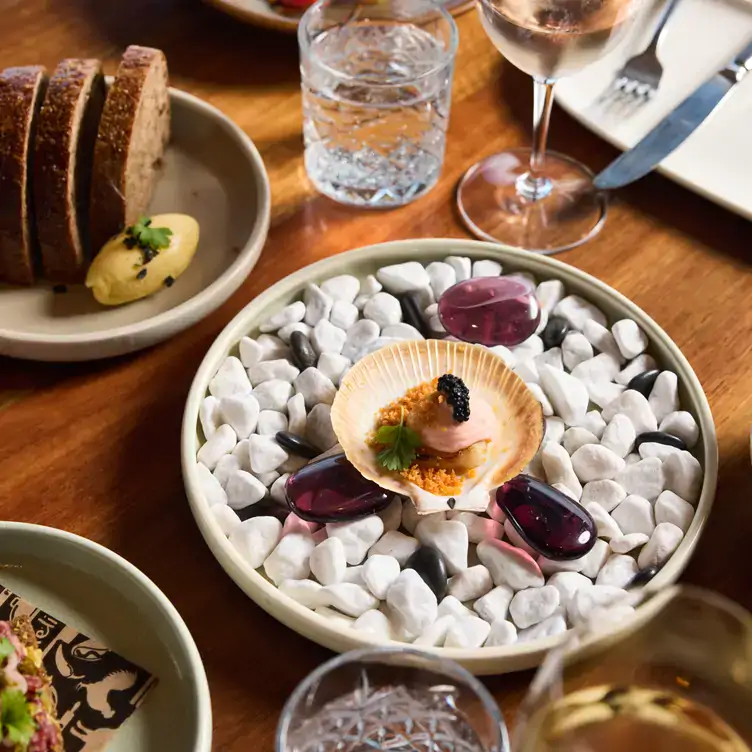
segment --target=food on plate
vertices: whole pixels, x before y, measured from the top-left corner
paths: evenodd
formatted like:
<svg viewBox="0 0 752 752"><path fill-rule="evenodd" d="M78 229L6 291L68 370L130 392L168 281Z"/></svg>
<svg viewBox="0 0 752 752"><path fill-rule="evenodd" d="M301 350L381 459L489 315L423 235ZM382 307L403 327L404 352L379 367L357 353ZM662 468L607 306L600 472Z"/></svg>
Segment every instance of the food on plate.
<svg viewBox="0 0 752 752"><path fill-rule="evenodd" d="M86 286L91 289L96 300L103 305L119 305L140 299L172 285L191 263L199 242L199 226L196 220L188 215L176 214L162 214L150 218L142 217L120 234L107 241L90 266L86 280Z"/></svg>
<svg viewBox="0 0 752 752"><path fill-rule="evenodd" d="M39 109L47 81L46 69L40 65L7 69L0 73L0 281L16 285L32 285L35 278L35 258L37 254L36 228L33 220L30 173L30 165L33 146L33 135Z"/></svg>
<svg viewBox="0 0 752 752"><path fill-rule="evenodd" d="M33 193L43 273L43 277L60 282L74 283L83 281L87 264L91 256L89 245L89 203L92 161L97 129L105 99L105 86L101 63L91 59L67 59L59 64L51 77L38 119L35 140Z"/></svg>
<svg viewBox="0 0 752 752"><path fill-rule="evenodd" d="M536 452L543 436L543 417L540 402L499 357L481 346L446 340L412 340L383 348L357 362L344 378L332 406L332 425L347 457L365 477L390 490L412 498L420 514L446 509L449 498L456 509L483 511L488 503L487 492L520 472ZM374 416L373 405L381 405ZM365 417L353 420L352 415Z"/></svg>
<svg viewBox="0 0 752 752"><path fill-rule="evenodd" d="M33 627L27 616L15 618L12 622L0 621L0 745L16 752L63 752L62 736L56 714L50 679L43 665L42 654L38 647Z"/></svg>
<svg viewBox="0 0 752 752"><path fill-rule="evenodd" d="M91 235L93 248L101 248L108 239L133 223L146 212L153 190L159 166L170 135L170 107L166 58L160 50L131 45L124 54L104 106L97 136L93 162L91 204Z"/></svg>

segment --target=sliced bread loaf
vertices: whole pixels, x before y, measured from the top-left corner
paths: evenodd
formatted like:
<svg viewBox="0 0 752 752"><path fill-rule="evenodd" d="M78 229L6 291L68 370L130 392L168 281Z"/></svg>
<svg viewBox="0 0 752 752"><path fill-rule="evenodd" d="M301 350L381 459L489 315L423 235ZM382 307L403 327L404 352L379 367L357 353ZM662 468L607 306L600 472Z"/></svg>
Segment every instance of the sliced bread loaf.
<svg viewBox="0 0 752 752"><path fill-rule="evenodd" d="M131 45L125 52L107 96L96 141L93 166L91 212L91 237L93 252L97 252L108 239L136 221L140 215L145 214L151 197L157 173L170 133L170 108L167 66L164 54L159 50Z"/></svg>
<svg viewBox="0 0 752 752"><path fill-rule="evenodd" d="M51 281L72 283L83 281L89 257L89 212L91 193L91 172L95 141L105 98L104 79L100 61L69 59L61 62L52 75L39 116L36 135L34 166L34 203L44 276Z"/></svg>
<svg viewBox="0 0 752 752"><path fill-rule="evenodd" d="M46 70L41 65L6 69L0 75L0 281L21 285L29 285L34 283L37 252L36 232L31 194L33 149L36 121L47 80Z"/></svg>

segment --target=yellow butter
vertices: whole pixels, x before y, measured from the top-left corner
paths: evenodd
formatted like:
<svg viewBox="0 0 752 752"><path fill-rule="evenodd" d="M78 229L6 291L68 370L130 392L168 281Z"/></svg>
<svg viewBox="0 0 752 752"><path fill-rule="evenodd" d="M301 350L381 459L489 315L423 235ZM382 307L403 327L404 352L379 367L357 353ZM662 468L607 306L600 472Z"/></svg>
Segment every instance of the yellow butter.
<svg viewBox="0 0 752 752"><path fill-rule="evenodd" d="M85 283L99 303L110 306L128 303L151 295L165 288L165 279L177 280L190 264L195 254L199 240L199 224L193 217L181 214L162 214L151 217L153 228L165 227L171 230L170 245L162 250L149 262L144 264L143 252L137 247L128 249L125 244L126 236L125 231L109 240L94 259L89 269ZM144 276L138 278L139 273Z"/></svg>

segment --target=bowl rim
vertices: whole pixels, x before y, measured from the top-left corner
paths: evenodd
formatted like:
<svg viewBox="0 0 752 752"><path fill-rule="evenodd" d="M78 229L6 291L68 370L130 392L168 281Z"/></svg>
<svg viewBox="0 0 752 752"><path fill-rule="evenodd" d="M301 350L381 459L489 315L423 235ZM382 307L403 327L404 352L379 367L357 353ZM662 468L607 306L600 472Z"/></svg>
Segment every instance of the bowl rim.
<svg viewBox="0 0 752 752"><path fill-rule="evenodd" d="M206 672L194 639L183 619L173 604L154 582L134 565L120 555L100 544L76 534L48 526L22 522L0 521L0 537L4 533L18 533L41 539L55 538L69 545L84 550L94 558L122 571L126 576L134 582L140 592L153 601L164 617L166 622L173 630L184 653L190 673L182 677L184 681L190 681L197 709L195 743L193 747L194 752L210 752L212 740L212 712L210 692Z"/></svg>
<svg viewBox="0 0 752 752"><path fill-rule="evenodd" d="M52 334L26 333L0 327L0 346L4 341L16 344L45 345L53 347L65 345L93 345L128 337L137 337L145 333L168 329L182 318L189 318L193 321L212 312L236 290L248 275L261 254L269 229L271 217L271 190L269 178L259 151L249 136L224 113L201 98L171 86L169 90L172 105L178 102L195 115L215 121L226 134L243 152L253 173L257 197L257 207L256 218L249 236L237 256L221 275L195 295L172 308L147 319L105 330L85 333Z"/></svg>
<svg viewBox="0 0 752 752"><path fill-rule="evenodd" d="M559 279L569 288L568 294L582 294L597 305L595 298L608 299L643 328L652 344L657 344L668 353L687 393L701 432L704 475L702 491L693 520L678 548L646 588L657 590L677 580L695 549L713 504L718 474L718 448L714 422L706 396L696 375L678 346L649 315L618 291L584 271L555 259L488 242L451 238L400 240L366 246L323 259L296 271L277 282L245 306L218 335L199 366L188 393L181 432L181 460L184 483L191 508L202 535L220 564L241 589L265 610L288 627L335 651L380 645L406 645L400 642L372 640L347 626L342 627L285 596L275 585L247 565L223 533L200 489L196 466L198 412L209 382L221 361L249 330L265 308L314 279L348 273L341 268L364 262L389 264L415 260L424 263L451 255L466 255L472 258L491 258L535 274L540 280ZM458 662L476 673L489 674L530 668L538 664L546 651L561 642L562 634L536 641L491 648L421 648Z"/></svg>

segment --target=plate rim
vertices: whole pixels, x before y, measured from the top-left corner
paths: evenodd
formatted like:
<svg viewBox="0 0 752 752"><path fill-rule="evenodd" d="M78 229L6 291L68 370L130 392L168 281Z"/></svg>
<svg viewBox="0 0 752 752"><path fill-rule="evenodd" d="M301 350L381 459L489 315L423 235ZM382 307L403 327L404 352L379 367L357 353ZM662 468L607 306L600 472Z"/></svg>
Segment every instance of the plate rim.
<svg viewBox="0 0 752 752"><path fill-rule="evenodd" d="M170 86L171 102L178 101L193 112L216 122L241 149L245 153L252 168L258 199L257 216L250 235L233 263L209 285L190 298L170 309L144 320L106 330L79 334L73 333L55 335L19 332L0 327L0 349L3 344L41 346L57 348L67 345L90 346L170 328L171 324L190 318L193 323L210 314L232 295L248 276L258 260L265 244L271 222L271 188L268 174L261 156L252 139L229 117L213 105L197 96Z"/></svg>
<svg viewBox="0 0 752 752"><path fill-rule="evenodd" d="M669 352L696 412L701 431L705 476L694 518L678 549L646 588L646 592L658 590L677 581L693 554L711 511L715 496L718 471L718 446L714 422L707 397L694 371L679 347L651 316L617 290L586 272L556 259L493 243L453 238L399 240L364 246L317 261L284 277L247 304L227 325L212 343L195 374L186 401L181 432L181 461L184 484L192 512L204 539L222 568L250 598L276 619L303 636L336 652L375 645L406 645L400 642L369 639L348 627L340 627L294 601L245 563L226 538L200 491L196 465L198 410L218 360L226 356L248 329L245 319L254 318L270 303L319 276L347 273L341 268L361 262L374 262L385 256L400 256L398 263L414 259L423 262L450 254L498 259L504 265L505 261L521 269L569 283L574 279L580 287L589 287L601 297L613 299L649 333L650 340ZM538 665L547 651L561 642L562 635L533 642L501 647L469 649L455 648L426 648L431 652L456 661L477 674L497 674L531 668Z"/></svg>
<svg viewBox="0 0 752 752"><path fill-rule="evenodd" d="M146 574L125 558L108 548L92 540L71 532L40 524L10 521L0 521L0 535L17 532L33 536L43 540L48 537L56 538L76 547L83 549L97 559L103 559L123 572L138 585L139 589L152 598L175 631L188 660L193 678L192 684L198 710L197 726L194 752L211 752L213 721L210 691L206 671L195 641L183 618L164 592Z"/></svg>

